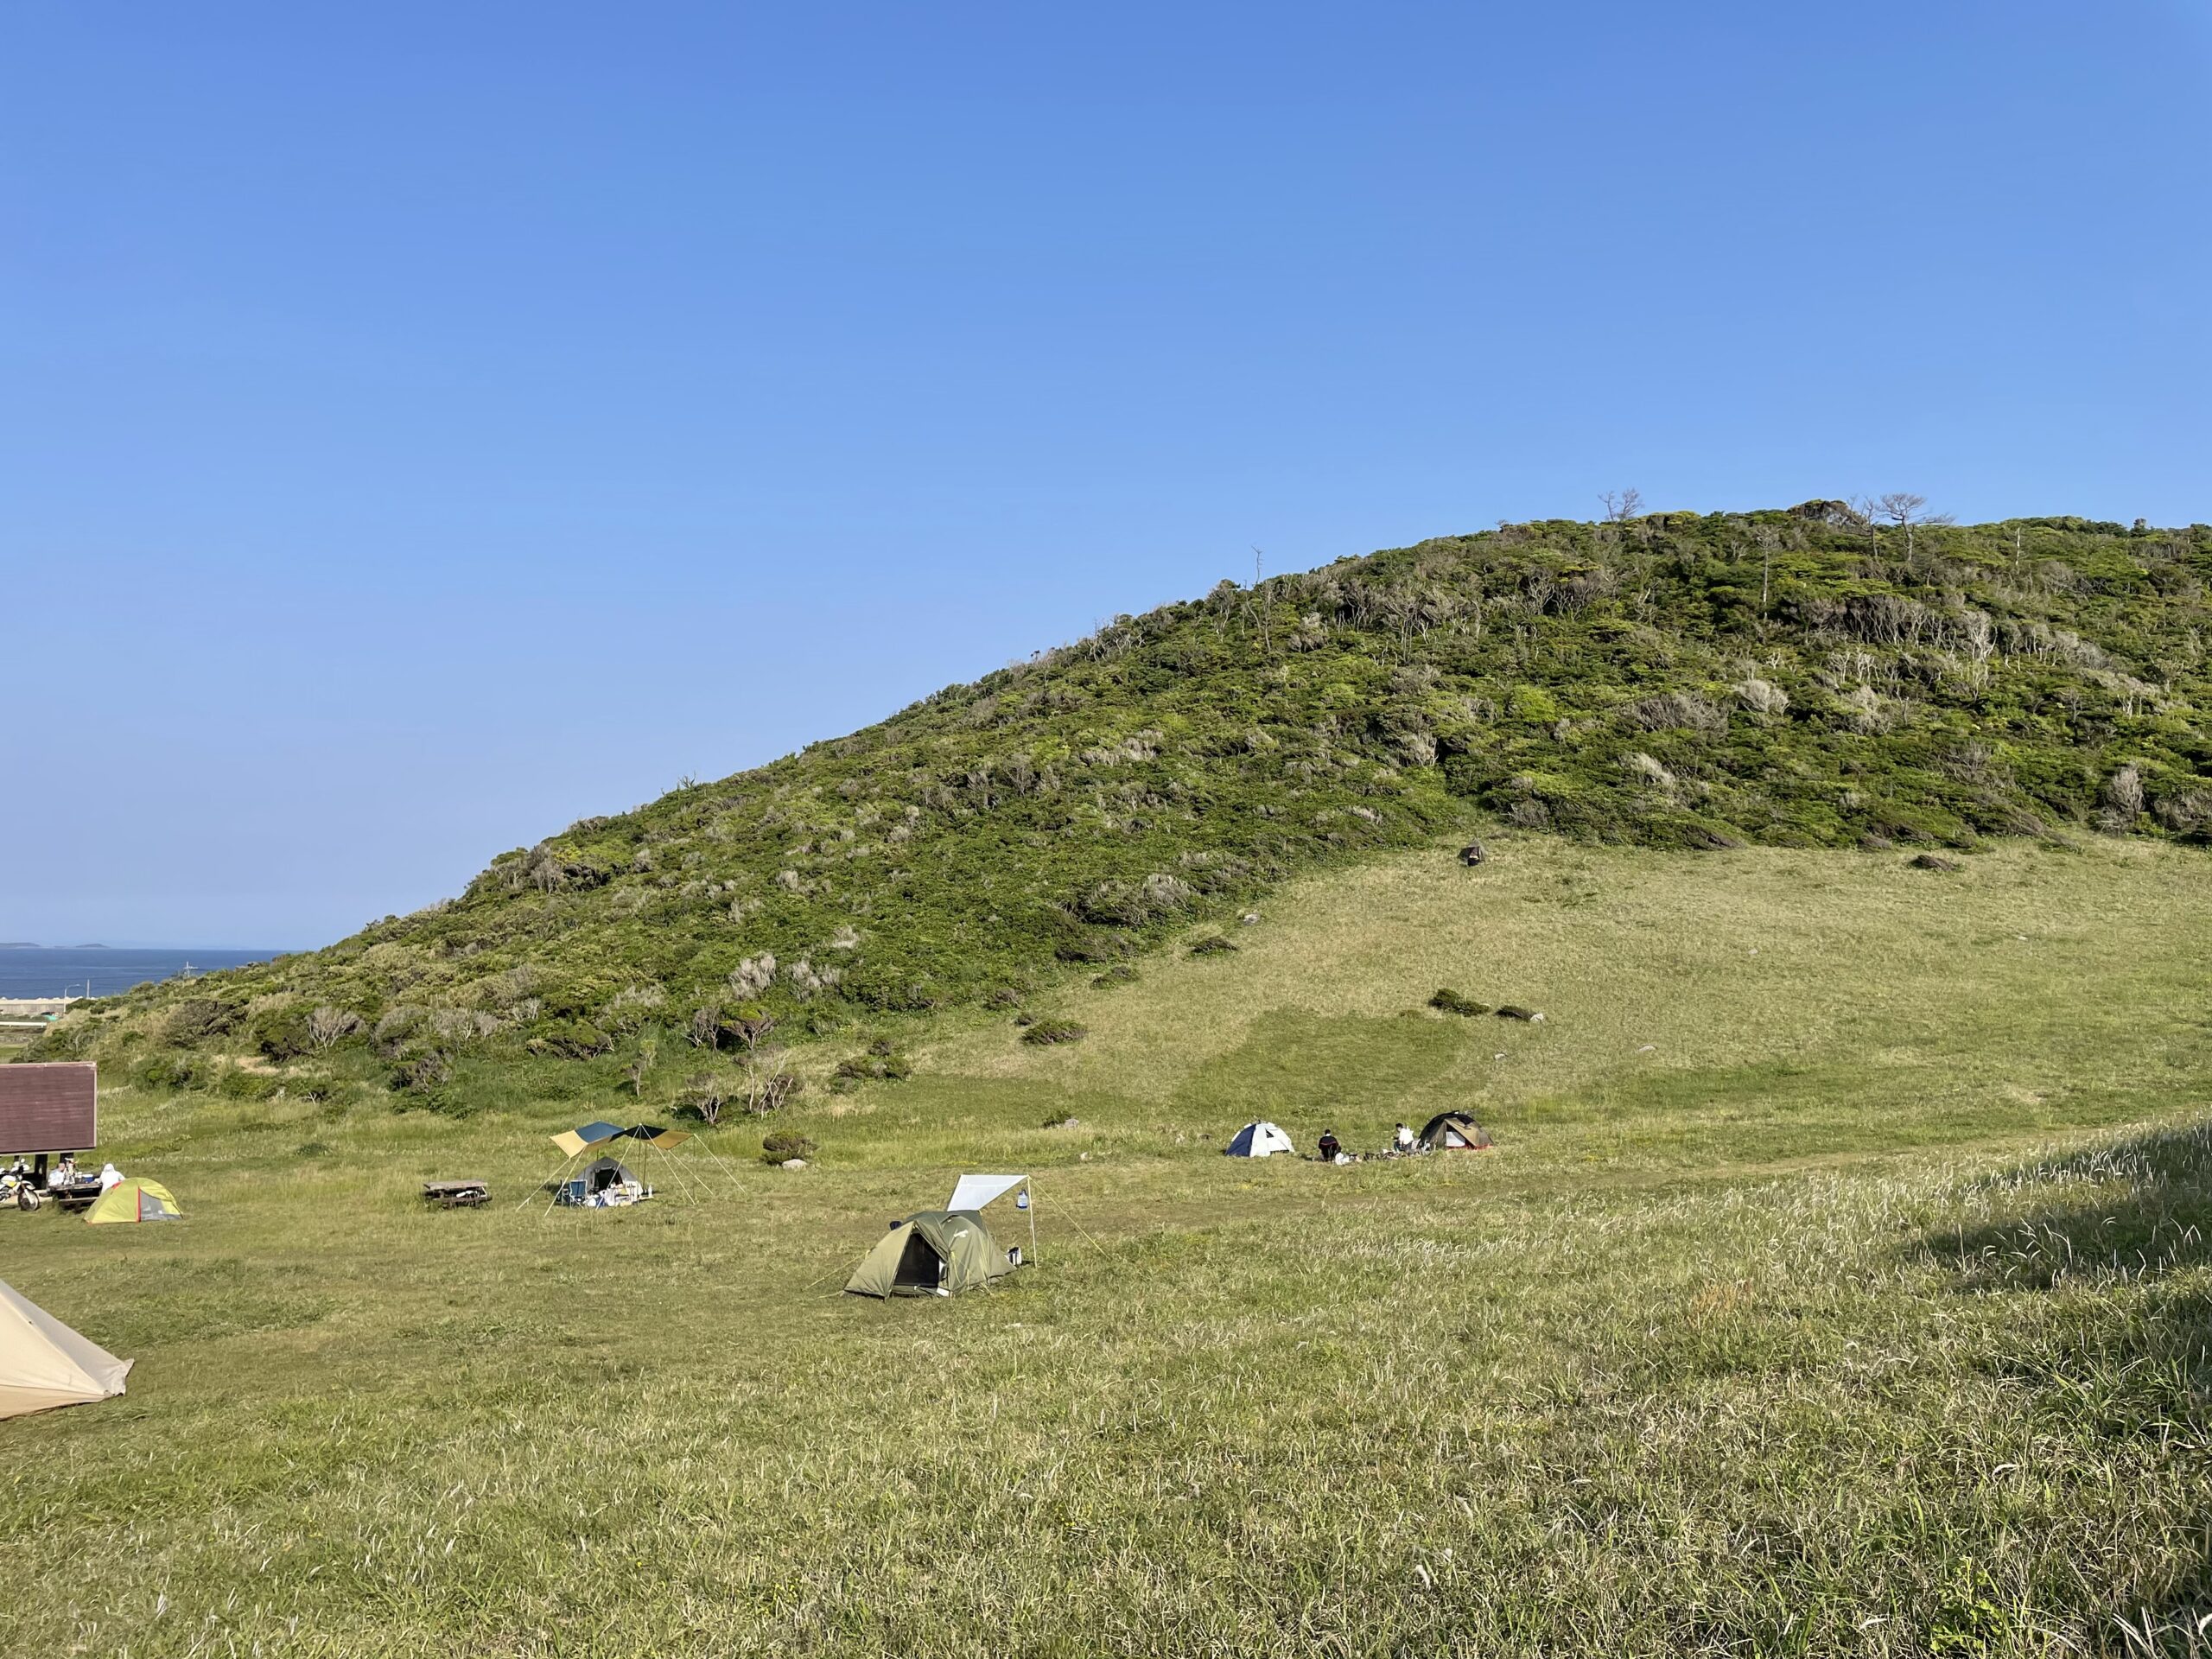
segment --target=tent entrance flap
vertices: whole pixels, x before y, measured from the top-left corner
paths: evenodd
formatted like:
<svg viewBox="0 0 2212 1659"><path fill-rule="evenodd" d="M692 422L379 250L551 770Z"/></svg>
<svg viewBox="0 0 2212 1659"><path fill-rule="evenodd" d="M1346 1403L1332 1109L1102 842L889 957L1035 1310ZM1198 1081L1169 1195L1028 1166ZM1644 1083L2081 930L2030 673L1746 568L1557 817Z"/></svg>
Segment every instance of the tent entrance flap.
<svg viewBox="0 0 2212 1659"><path fill-rule="evenodd" d="M945 1274L945 1261L918 1229L910 1229L893 1281L895 1288L934 1292L941 1287Z"/></svg>

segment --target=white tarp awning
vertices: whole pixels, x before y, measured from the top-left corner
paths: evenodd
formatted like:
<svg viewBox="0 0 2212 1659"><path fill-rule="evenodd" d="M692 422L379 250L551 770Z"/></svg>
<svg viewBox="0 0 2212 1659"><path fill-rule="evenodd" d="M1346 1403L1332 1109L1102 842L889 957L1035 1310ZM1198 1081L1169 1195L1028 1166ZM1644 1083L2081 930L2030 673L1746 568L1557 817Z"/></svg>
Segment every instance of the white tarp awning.
<svg viewBox="0 0 2212 1659"><path fill-rule="evenodd" d="M959 1179L945 1207L950 1211L978 1210L1010 1191L1025 1185L1029 1178L1025 1174L963 1174Z"/></svg>

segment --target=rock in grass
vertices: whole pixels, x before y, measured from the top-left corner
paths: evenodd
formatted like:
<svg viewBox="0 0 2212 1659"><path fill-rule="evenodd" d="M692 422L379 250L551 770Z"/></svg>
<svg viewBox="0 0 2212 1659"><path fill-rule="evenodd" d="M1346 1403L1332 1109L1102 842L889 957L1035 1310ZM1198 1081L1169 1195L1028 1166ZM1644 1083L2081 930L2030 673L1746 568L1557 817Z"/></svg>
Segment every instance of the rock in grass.
<svg viewBox="0 0 2212 1659"><path fill-rule="evenodd" d="M1049 1046L1077 1042L1088 1035L1088 1028L1077 1022L1062 1020L1039 1020L1025 1030L1022 1041L1037 1046Z"/></svg>
<svg viewBox="0 0 2212 1659"><path fill-rule="evenodd" d="M779 1165L779 1168L785 1171L796 1171L804 1170L807 1166L806 1160L802 1158L794 1157L784 1160Z"/></svg>
<svg viewBox="0 0 2212 1659"><path fill-rule="evenodd" d="M1471 1017L1491 1013L1491 1007L1466 997L1449 988L1439 988L1430 998L1428 1006L1439 1011Z"/></svg>
<svg viewBox="0 0 2212 1659"><path fill-rule="evenodd" d="M1923 870L1948 873L1960 871L1963 867L1960 861L1934 853L1923 852L1909 860L1909 868Z"/></svg>
<svg viewBox="0 0 2212 1659"><path fill-rule="evenodd" d="M1533 1022L1542 1022L1546 1017L1541 1012L1510 1004L1500 1006L1494 1011L1498 1018Z"/></svg>

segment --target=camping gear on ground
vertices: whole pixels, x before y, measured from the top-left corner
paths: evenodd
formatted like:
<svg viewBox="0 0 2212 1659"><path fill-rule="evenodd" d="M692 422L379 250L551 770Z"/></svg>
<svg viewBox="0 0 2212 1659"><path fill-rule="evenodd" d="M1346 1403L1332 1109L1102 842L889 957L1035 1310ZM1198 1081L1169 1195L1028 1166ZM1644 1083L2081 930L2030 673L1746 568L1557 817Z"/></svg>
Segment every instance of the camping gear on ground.
<svg viewBox="0 0 2212 1659"><path fill-rule="evenodd" d="M1262 1157L1280 1154L1294 1155L1294 1147L1286 1133L1272 1122L1260 1120L1249 1123L1239 1130L1224 1149L1224 1155L1244 1157Z"/></svg>
<svg viewBox="0 0 2212 1659"><path fill-rule="evenodd" d="M1037 1244L1036 1212L1028 1174L964 1174L959 1177L946 1205L947 1211L980 1211L1010 1191L1015 1192L1015 1207L1028 1216L1031 1241L1030 1259L1039 1260ZM1018 1248L1009 1256L1019 1266L1021 1258Z"/></svg>
<svg viewBox="0 0 2212 1659"><path fill-rule="evenodd" d="M1448 1111L1433 1116L1421 1132L1418 1144L1429 1150L1446 1151L1490 1149L1493 1144L1490 1136L1465 1112Z"/></svg>
<svg viewBox="0 0 2212 1659"><path fill-rule="evenodd" d="M488 1202L488 1186L483 1180L446 1180L424 1182L422 1193L426 1201L444 1208L480 1206Z"/></svg>
<svg viewBox="0 0 2212 1659"><path fill-rule="evenodd" d="M997 1245L980 1212L970 1211L925 1211L892 1225L854 1271L845 1287L847 1293L876 1297L944 1295L982 1287L1012 1271L1014 1262Z"/></svg>
<svg viewBox="0 0 2212 1659"><path fill-rule="evenodd" d="M124 1379L134 1362L115 1357L29 1300L3 1281L0 1281L0 1419L70 1405L92 1402L124 1393Z"/></svg>
<svg viewBox="0 0 2212 1659"><path fill-rule="evenodd" d="M548 1206L599 1208L616 1207L656 1196L655 1176L674 1183L677 1191L693 1192L703 1171L696 1165L699 1157L720 1169L735 1188L741 1185L734 1173L701 1141L681 1159L656 1156L695 1142L691 1133L645 1123L624 1127L601 1120L550 1136L564 1160L547 1185L555 1195ZM612 1155L620 1141L628 1141L623 1154L638 1161L633 1168ZM596 1160L580 1172L575 1169L579 1158ZM537 1194L533 1191L519 1202L526 1204Z"/></svg>
<svg viewBox="0 0 2212 1659"><path fill-rule="evenodd" d="M183 1217L174 1196L163 1186L149 1179L121 1179L105 1189L86 1211L84 1220L92 1224L182 1220Z"/></svg>
<svg viewBox="0 0 2212 1659"><path fill-rule="evenodd" d="M613 1157L601 1157L560 1184L555 1202L564 1206L600 1208L618 1207L641 1202L654 1196L653 1189L638 1178L637 1174Z"/></svg>
<svg viewBox="0 0 2212 1659"><path fill-rule="evenodd" d="M0 1067L0 1154L82 1152L97 1145L97 1066L86 1062L19 1062Z"/></svg>

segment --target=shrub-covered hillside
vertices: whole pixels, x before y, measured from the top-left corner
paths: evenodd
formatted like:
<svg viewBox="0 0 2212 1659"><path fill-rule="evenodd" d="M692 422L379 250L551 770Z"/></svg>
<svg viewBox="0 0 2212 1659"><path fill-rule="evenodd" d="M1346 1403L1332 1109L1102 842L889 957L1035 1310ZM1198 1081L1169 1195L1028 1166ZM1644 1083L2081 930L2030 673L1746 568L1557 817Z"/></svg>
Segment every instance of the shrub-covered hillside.
<svg viewBox="0 0 2212 1659"><path fill-rule="evenodd" d="M741 1042L772 1017L786 1031L833 1029L861 1014L1016 999L1070 963L1106 963L1193 919L1252 898L1289 873L1421 841L1484 813L1578 837L1690 849L1736 845L1971 844L1987 836L2050 836L2076 829L2212 837L2212 740L2204 727L2212 526L2171 531L2055 518L1973 527L1872 525L1837 503L1787 511L1529 524L1380 553L1165 607L922 702L875 727L616 817L590 818L496 860L456 898L308 956L132 994L70 1016L40 1046L190 1074L189 1055L371 1053L396 1085L429 1089L467 1053L606 1054L651 1032Z"/></svg>

